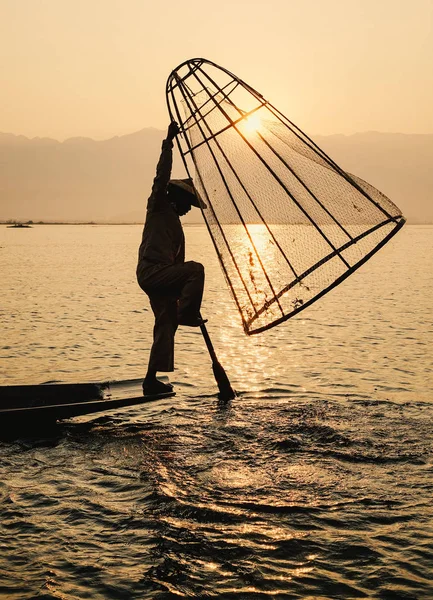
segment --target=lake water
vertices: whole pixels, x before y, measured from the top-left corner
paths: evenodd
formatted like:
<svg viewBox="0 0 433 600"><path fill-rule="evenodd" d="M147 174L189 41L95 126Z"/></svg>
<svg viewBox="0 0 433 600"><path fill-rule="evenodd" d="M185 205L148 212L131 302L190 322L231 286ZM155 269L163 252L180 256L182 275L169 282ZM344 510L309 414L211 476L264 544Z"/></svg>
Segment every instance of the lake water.
<svg viewBox="0 0 433 600"><path fill-rule="evenodd" d="M433 598L432 358L433 338L433 226L407 226L347 281L289 321L256 337L246 338L204 226L186 226L187 257L205 264L207 281L202 311L219 358L240 396L225 407L219 406L209 358L199 330L179 328L176 345L176 371L170 375L178 396L158 403L65 422L42 435L0 442L0 596L11 600L50 599L79 600L195 598L410 599ZM145 375L154 319L146 298L135 282L136 255L141 233L141 226L36 226L31 229L9 229L0 225L1 300L0 305L0 381L2 385L51 381L80 382L131 379Z"/></svg>

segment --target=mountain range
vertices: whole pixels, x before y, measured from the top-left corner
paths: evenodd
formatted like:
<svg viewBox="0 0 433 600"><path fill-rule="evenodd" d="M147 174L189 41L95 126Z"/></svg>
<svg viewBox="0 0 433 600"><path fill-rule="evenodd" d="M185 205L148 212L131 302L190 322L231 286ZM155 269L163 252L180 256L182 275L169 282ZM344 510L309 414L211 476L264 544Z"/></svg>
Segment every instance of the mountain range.
<svg viewBox="0 0 433 600"><path fill-rule="evenodd" d="M164 132L152 127L137 132L101 141L81 137L71 138L61 142L48 138L33 138L0 132L0 220L80 222L84 221L128 223L143 221L147 199L151 186ZM344 169L366 180L387 195L402 211L410 223L433 223L433 135L367 132L348 135L314 136L314 141ZM173 177L183 177L183 168L179 159L174 158ZM196 210L183 219L187 222L199 222L201 217Z"/></svg>

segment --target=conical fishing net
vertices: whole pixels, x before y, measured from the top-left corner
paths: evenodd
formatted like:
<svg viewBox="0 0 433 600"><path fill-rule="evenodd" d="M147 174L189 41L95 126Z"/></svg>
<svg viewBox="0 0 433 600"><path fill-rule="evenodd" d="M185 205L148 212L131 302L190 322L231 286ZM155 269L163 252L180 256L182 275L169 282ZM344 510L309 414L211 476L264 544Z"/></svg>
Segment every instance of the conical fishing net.
<svg viewBox="0 0 433 600"><path fill-rule="evenodd" d="M252 88L229 72L203 59L191 59L173 71L167 83L167 97L170 114L180 125L179 148L185 165L207 207L202 211L229 286L239 310L245 332L249 335L263 331L291 317L341 282L393 236L404 223L400 210L382 193L361 179L342 170L308 137Z"/></svg>

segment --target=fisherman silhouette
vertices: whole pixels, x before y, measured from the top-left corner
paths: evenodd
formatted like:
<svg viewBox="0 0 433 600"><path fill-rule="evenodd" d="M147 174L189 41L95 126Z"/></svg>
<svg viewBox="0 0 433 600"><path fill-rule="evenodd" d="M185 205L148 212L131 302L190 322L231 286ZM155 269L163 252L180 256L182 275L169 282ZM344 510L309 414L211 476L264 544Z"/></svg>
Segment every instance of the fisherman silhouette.
<svg viewBox="0 0 433 600"><path fill-rule="evenodd" d="M179 126L173 121L169 125L166 139L162 142L162 149L147 207L147 213L140 246L137 270L137 280L142 290L148 295L155 320L153 335L153 343L150 354L147 373L143 382L143 395L171 392L174 386L159 381L156 376L157 372L172 372L174 368L174 339L178 325L197 327L204 323L200 316L200 310L204 286L204 268L202 264L194 261L185 261L185 240L180 218L191 210L191 206L207 208L197 193L191 179L171 180L173 140L179 132Z"/></svg>

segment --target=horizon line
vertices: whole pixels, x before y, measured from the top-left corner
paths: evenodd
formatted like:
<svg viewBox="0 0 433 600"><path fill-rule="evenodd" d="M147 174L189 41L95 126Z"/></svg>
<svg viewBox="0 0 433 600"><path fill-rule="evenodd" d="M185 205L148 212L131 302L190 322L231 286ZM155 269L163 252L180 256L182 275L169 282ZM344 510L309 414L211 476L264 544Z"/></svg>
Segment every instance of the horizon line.
<svg viewBox="0 0 433 600"><path fill-rule="evenodd" d="M12 226L17 225L27 225L30 227L41 225L118 225L144 225L144 221L109 221L97 220L67 221L35 220L21 219L23 220L15 219L0 219L0 225ZM419 221L414 222L408 219L405 224L410 225L433 225L433 220ZM202 225L206 226L206 223L202 221L198 221L194 222L182 222L183 227L191 225ZM291 225L299 224L304 225L304 223L292 223ZM259 224L261 223L248 223L248 225ZM233 225L237 225L240 223L227 223ZM285 223L273 223L281 225Z"/></svg>
<svg viewBox="0 0 433 600"><path fill-rule="evenodd" d="M73 140L87 140L95 142L103 142L121 138L131 136L144 131L149 130L165 133L165 129L160 129L157 127L147 126L128 133L118 134L113 135L99 139L84 135L79 135L69 136L62 139L55 138L48 135L38 135L31 137L27 135L19 133L13 133L9 131L0 131L0 135L11 136L18 138L24 138L29 141L40 140L49 140L54 141L60 144ZM382 131L371 129L373 130L358 131L351 133L333 133L327 134L319 133L311 134L312 137L350 137L369 134L390 135L413 136L433 136L433 133L404 133L397 131Z"/></svg>

